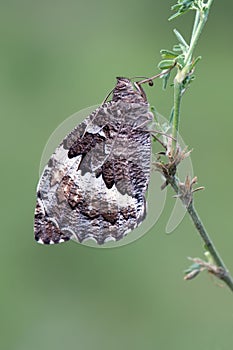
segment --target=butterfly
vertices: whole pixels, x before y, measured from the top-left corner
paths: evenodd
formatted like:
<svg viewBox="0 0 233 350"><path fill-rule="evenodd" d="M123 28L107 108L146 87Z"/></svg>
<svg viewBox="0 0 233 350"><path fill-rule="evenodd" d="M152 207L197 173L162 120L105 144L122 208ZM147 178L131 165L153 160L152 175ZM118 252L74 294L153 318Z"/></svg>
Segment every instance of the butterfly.
<svg viewBox="0 0 233 350"><path fill-rule="evenodd" d="M67 241L71 239L81 243L92 238L99 246L109 241L118 241L139 225L146 217L146 201L145 197L150 178L151 152L151 135L147 127L153 118L145 94L142 89L136 88L130 79L118 77L116 85L112 92L112 99L102 104L81 123L74 128L64 139L52 155L42 174L37 189L37 199L34 226L35 240L42 244L55 244Z"/></svg>

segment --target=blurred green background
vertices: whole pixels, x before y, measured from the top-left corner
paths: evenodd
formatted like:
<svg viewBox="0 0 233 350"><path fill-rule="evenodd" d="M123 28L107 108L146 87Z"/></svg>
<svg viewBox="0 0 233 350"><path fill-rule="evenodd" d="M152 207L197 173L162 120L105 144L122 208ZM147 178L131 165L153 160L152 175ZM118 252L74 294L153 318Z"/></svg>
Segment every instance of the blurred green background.
<svg viewBox="0 0 233 350"><path fill-rule="evenodd" d="M18 350L73 349L87 350L96 349L149 349L201 349L222 350L231 348L233 340L233 296L227 287L221 288L211 277L204 273L192 282L183 282L183 270L189 265L186 256L202 256L202 244L187 216L172 235L165 235L165 227L173 205L172 192L168 195L165 209L155 227L135 243L116 249L93 249L73 243L47 247L36 244L33 239L33 216L40 158L45 144L53 130L67 117L81 109L101 102L114 85L116 76L152 75L158 73L156 66L160 59L159 49L170 48L176 42L172 30L176 26L188 39L193 16L184 16L171 23L167 21L173 1L89 0L6 1L0 0L0 13L1 52L0 56L1 164L1 244L0 252L1 282L0 344L2 349ZM228 267L233 271L232 198L231 178L233 170L232 155L232 56L233 4L231 0L214 1L207 25L195 53L203 57L196 71L197 78L183 99L181 133L187 144L193 149L192 158L195 174L206 190L196 195L196 205ZM172 101L172 88L162 92L160 81L152 88L146 88L149 100L165 117L169 113Z"/></svg>

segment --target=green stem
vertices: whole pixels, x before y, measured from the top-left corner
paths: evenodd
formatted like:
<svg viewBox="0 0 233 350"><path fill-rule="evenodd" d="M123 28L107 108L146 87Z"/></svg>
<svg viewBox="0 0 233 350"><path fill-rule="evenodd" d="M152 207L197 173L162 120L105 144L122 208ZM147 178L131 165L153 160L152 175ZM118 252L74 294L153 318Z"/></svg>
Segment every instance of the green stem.
<svg viewBox="0 0 233 350"><path fill-rule="evenodd" d="M173 116L172 135L172 149L173 155L175 152L177 139L177 135L179 127L180 106L181 104L181 92L182 84L179 83L175 77L174 84L174 105Z"/></svg>
<svg viewBox="0 0 233 350"><path fill-rule="evenodd" d="M221 278L228 286L233 292L233 279L229 272L220 255L214 245L208 234L208 233L201 220L194 206L193 201L191 201L191 203L187 206L187 210L189 214L191 219L210 253L218 267L220 267L224 270L224 274ZM179 185L179 181L174 177L168 177L167 180L178 195L180 194ZM183 204L185 204L184 201Z"/></svg>
<svg viewBox="0 0 233 350"><path fill-rule="evenodd" d="M198 11L196 11L196 14L193 27L192 33L191 37L193 37L195 32L196 32L198 24L200 20L200 12Z"/></svg>
<svg viewBox="0 0 233 350"><path fill-rule="evenodd" d="M210 8L214 0L209 0L202 9L196 10L196 14L191 38L189 47L185 55L184 60L184 64L182 69L178 68L178 72L174 80L174 111L172 129L172 135L173 139L172 144L172 153L174 154L176 150L177 136L178 131L179 127L180 115L180 109L182 93L182 84L184 80L189 73L191 69L191 65L193 57L193 53L201 33L205 24L207 20ZM216 264L223 269L224 272L221 278L233 292L233 279L227 269L220 255L215 247L206 230L194 206L193 201L187 206L187 210L195 226ZM178 195L180 194L179 185L179 181L174 177L168 177L167 180L173 188Z"/></svg>
<svg viewBox="0 0 233 350"><path fill-rule="evenodd" d="M176 147L177 133L179 129L180 115L180 109L182 89L182 83L186 77L190 70L191 63L193 55L194 50L204 26L207 20L210 8L212 4L213 0L209 0L205 5L205 9L197 10L194 23L192 34L189 47L185 55L184 60L184 65L181 71L178 67L178 72L174 80L174 112L172 130L172 137L176 140L173 140L172 145L172 153L174 154Z"/></svg>
<svg viewBox="0 0 233 350"><path fill-rule="evenodd" d="M196 12L196 15L193 30L190 42L189 48L186 55L185 56L184 62L185 66L189 65L191 61L193 54L195 48L201 33L206 22L208 18L210 8L213 2L213 0L209 0L206 5L205 10L200 10Z"/></svg>

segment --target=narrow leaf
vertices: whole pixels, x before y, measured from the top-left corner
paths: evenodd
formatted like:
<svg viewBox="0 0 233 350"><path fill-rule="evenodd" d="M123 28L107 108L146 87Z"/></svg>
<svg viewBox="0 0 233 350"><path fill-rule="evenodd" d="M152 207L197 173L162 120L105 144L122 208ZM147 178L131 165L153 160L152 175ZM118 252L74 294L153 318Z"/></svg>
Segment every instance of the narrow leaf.
<svg viewBox="0 0 233 350"><path fill-rule="evenodd" d="M169 72L163 76L163 90L165 90L167 86L168 81L170 77L170 72Z"/></svg>
<svg viewBox="0 0 233 350"><path fill-rule="evenodd" d="M192 70L196 65L202 58L201 56L198 56L194 61L192 65Z"/></svg>
<svg viewBox="0 0 233 350"><path fill-rule="evenodd" d="M169 124L171 125L173 121L174 113L174 107L172 107L169 120Z"/></svg>
<svg viewBox="0 0 233 350"><path fill-rule="evenodd" d="M174 60L163 60L159 62L158 67L159 69L163 70L168 69L174 66Z"/></svg>
<svg viewBox="0 0 233 350"><path fill-rule="evenodd" d="M179 55L176 61L178 65L179 65L181 69L183 68L185 64L184 63L184 58L181 54L180 57Z"/></svg>
<svg viewBox="0 0 233 350"><path fill-rule="evenodd" d="M179 55L177 54L172 51L163 49L159 51L161 52L160 53L163 59L173 59L177 57Z"/></svg>
<svg viewBox="0 0 233 350"><path fill-rule="evenodd" d="M180 44L175 45L173 47L173 51L180 52L182 52L182 48Z"/></svg>
<svg viewBox="0 0 233 350"><path fill-rule="evenodd" d="M187 48L189 47L182 35L180 34L178 30L174 29L174 31L173 29L174 33L176 36L178 40L181 44Z"/></svg>

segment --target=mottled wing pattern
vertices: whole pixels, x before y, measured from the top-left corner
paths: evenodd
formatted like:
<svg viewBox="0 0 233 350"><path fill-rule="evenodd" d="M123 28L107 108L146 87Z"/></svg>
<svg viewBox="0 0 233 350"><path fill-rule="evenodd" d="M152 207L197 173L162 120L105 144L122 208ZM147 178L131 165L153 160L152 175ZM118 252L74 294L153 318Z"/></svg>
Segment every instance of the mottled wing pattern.
<svg viewBox="0 0 233 350"><path fill-rule="evenodd" d="M35 213L35 238L39 243L48 244L59 243L71 239L81 242L88 239L94 239L99 245L111 240L118 240L122 238L130 231L139 225L146 216L146 205L145 196L150 176L151 144L150 134L145 128L151 120L148 104L138 91L135 91L130 81L125 78L119 78L114 90L112 101L104 103L70 133L59 146L51 157L40 179L37 192L37 203Z"/></svg>

